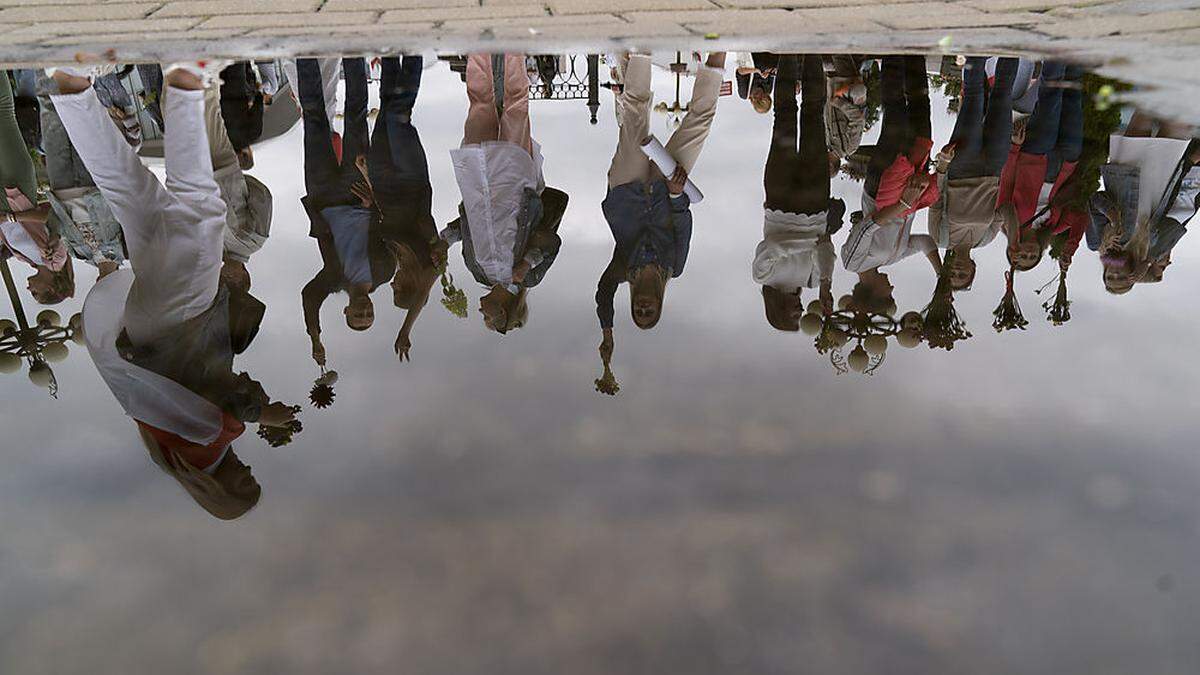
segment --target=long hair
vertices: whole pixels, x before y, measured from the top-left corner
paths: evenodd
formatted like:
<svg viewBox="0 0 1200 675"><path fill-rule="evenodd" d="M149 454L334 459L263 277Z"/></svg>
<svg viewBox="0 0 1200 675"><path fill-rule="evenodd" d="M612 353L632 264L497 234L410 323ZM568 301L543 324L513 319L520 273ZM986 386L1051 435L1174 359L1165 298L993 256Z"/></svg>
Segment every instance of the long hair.
<svg viewBox="0 0 1200 675"><path fill-rule="evenodd" d="M1099 250L1102 263L1102 277L1106 290L1114 294L1123 294L1129 292L1145 275L1150 264L1149 253L1151 242L1151 228L1148 220L1138 223L1133 235L1127 240L1124 239L1124 230L1119 222L1110 222L1103 228ZM1128 274L1117 276L1110 276L1111 272L1122 267Z"/></svg>
<svg viewBox="0 0 1200 675"><path fill-rule="evenodd" d="M151 433L139 424L138 429L140 438L151 459L162 471L176 480L196 503L213 516L222 520L233 520L243 515L255 506L259 500L261 490L255 490L245 494L237 494L230 491L215 477L193 466L175 452L163 449ZM234 455L231 447L227 455Z"/></svg>
<svg viewBox="0 0 1200 675"><path fill-rule="evenodd" d="M428 290L423 274L425 267L421 261L408 245L401 243L394 243L392 249L397 261L397 268L392 282L394 305L400 309L411 309L415 307L426 297Z"/></svg>

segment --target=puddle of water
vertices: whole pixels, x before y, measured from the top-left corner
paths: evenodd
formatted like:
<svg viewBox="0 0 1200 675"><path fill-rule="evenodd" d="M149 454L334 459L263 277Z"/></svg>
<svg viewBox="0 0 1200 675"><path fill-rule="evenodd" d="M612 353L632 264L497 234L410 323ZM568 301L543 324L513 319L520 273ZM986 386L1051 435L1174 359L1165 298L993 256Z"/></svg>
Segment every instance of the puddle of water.
<svg viewBox="0 0 1200 675"><path fill-rule="evenodd" d="M1189 434L1195 324L1187 314L1198 253L1187 233L1200 193L1195 128L1122 103L1142 90L1069 63L1015 58L659 53L650 56L528 55L246 62L169 71L143 64L80 73L13 70L0 83L0 181L5 184L4 275L9 297L0 327L0 416L9 468L0 478L2 671L174 669L190 647L207 672L326 672L325 654L338 653L338 669L372 673L403 657L421 672L711 671L715 662L749 672L791 670L814 659L835 671L952 669L1081 671L1105 663L1183 673L1196 660L1193 567L1198 529ZM219 72L224 83L186 92Z"/></svg>

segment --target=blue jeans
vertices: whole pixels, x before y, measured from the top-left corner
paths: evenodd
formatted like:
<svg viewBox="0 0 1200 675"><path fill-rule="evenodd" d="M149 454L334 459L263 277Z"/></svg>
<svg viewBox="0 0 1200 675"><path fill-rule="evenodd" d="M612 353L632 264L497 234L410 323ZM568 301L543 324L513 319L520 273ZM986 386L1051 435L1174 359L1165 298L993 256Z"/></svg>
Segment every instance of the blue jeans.
<svg viewBox="0 0 1200 675"><path fill-rule="evenodd" d="M350 188L362 178L354 162L358 156L367 154L369 143L367 125L367 77L365 60L361 58L343 59L346 94L342 158L340 164L332 146L332 130L326 115L322 78L316 59L301 59L297 61L298 94L302 110L305 155L304 170L306 192L313 206L319 209L331 206L356 204L360 202Z"/></svg>
<svg viewBox="0 0 1200 675"><path fill-rule="evenodd" d="M381 92L381 111L373 132L368 160L368 168L379 204L386 212L390 206L411 208L415 205L406 203L400 204L391 203L390 198L394 196L407 203L403 196L414 186L429 186L430 181L427 160L418 132L411 122L411 117L419 89L423 70L423 59L419 56L407 56L402 59L395 57L383 58L382 63Z"/></svg>
<svg viewBox="0 0 1200 675"><path fill-rule="evenodd" d="M946 175L951 179L999 176L1007 159L1012 133L1012 91L1019 60L1015 58L1002 58L998 61L993 85L989 91L985 69L986 59L982 57L970 57L964 70L962 103L950 141L956 144L956 152Z"/></svg>
<svg viewBox="0 0 1200 675"><path fill-rule="evenodd" d="M1062 162L1073 162L1079 160L1083 144L1083 112L1082 91L1078 84L1083 72L1074 66L1068 68L1060 62L1046 62L1043 67L1041 79L1039 83L1038 101L1028 122L1025 142L1022 146L1022 151L1031 154L1048 156L1048 174L1045 180L1053 180L1057 175Z"/></svg>

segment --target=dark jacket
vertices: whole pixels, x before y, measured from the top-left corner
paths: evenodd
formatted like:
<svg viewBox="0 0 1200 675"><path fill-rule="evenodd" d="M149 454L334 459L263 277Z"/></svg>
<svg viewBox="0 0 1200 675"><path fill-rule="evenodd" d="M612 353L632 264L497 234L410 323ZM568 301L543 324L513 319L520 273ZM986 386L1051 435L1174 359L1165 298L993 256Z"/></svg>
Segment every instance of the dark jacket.
<svg viewBox="0 0 1200 675"><path fill-rule="evenodd" d="M265 305L245 291L231 290L222 283L212 305L206 311L182 324L148 344L134 344L123 330L117 341L118 351L123 358L140 367L172 380L208 401L243 422L255 422L268 399L260 385L245 375L234 375L232 358L247 348L256 336L265 313Z"/></svg>
<svg viewBox="0 0 1200 675"><path fill-rule="evenodd" d="M609 328L613 322L613 300L617 287L626 280L629 269L640 266L642 255L647 251L661 267L670 270L671 277L681 277L686 264L692 233L692 217L690 211L690 201L686 194L671 198L665 179L659 179L648 184L638 181L611 188L602 204L602 209L615 241L615 247L611 261L601 277L596 293L597 314L602 327Z"/></svg>

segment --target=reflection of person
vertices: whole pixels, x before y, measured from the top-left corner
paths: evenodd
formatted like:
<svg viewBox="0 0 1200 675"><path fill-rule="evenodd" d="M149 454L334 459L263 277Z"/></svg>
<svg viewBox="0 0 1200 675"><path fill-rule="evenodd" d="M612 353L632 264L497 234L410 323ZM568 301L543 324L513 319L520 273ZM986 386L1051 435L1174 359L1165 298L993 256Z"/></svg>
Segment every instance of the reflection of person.
<svg viewBox="0 0 1200 675"><path fill-rule="evenodd" d="M264 109L264 97L259 88L252 64L248 62L238 62L224 69L221 74L222 81L219 98L221 111L229 140L243 169L250 169L253 165L252 144L261 138L263 131Z"/></svg>
<svg viewBox="0 0 1200 675"><path fill-rule="evenodd" d="M381 232L381 218L370 192L367 174L367 75L364 59L345 59L343 66L346 78L345 143L341 162L335 155L322 87L321 73L316 60L302 59L297 62L299 93L303 116L305 154L304 171L307 194L302 201L311 222L309 235L317 240L324 266L302 290L306 330L312 342L313 358L323 366L326 351L320 339L320 307L331 294L344 291L349 297L344 313L347 326L354 330L366 330L373 325L375 313L370 293L393 277L395 270L395 258L384 242Z"/></svg>
<svg viewBox="0 0 1200 675"><path fill-rule="evenodd" d="M14 256L33 267L36 273L28 279L28 287L35 300L42 304L55 304L74 295L73 271L66 247L58 236L51 233L46 224L51 211L47 205L38 203L37 182L34 165L16 121L13 94L7 73L0 71L0 187L4 188L0 196L0 257Z"/></svg>
<svg viewBox="0 0 1200 675"><path fill-rule="evenodd" d="M114 271L128 258L120 226L71 142L50 97L51 93L57 92L57 87L47 75L40 73L37 82L41 112L41 120L46 158L46 170L50 188L49 197L52 209L48 224L52 232L59 234L73 256L97 267L103 276Z"/></svg>
<svg viewBox="0 0 1200 675"><path fill-rule="evenodd" d="M883 117L879 142L872 152L862 195L862 218L854 224L841 251L844 268L861 273L873 271L919 252L924 253L936 271L940 272L941 264L935 240L927 235L912 235L911 228L917 211L934 203L938 197L937 184L927 172L932 141L928 82L923 58L916 56L891 56L882 58L881 85Z"/></svg>
<svg viewBox="0 0 1200 675"><path fill-rule="evenodd" d="M468 57L466 76L469 105L462 146L450 153L461 193L460 217L446 228L442 237L450 243L462 240L464 261L477 281L490 289L479 301L486 327L502 334L526 324L528 313L528 290L539 283L555 260L561 244L557 231L567 204L567 194L544 185L540 147L531 137L528 95L529 84L523 54L473 54Z"/></svg>
<svg viewBox="0 0 1200 675"><path fill-rule="evenodd" d="M371 187L397 262L395 275L391 283L395 307L407 310L405 319L396 339L395 351L402 360L408 358L413 327L427 300L438 275L437 266L445 260L445 245L440 242L432 213L432 191L426 155L417 131L411 120L421 81L423 60L421 56L405 56L403 60L393 57L383 58L381 65L381 111L375 126L367 162Z"/></svg>
<svg viewBox="0 0 1200 675"><path fill-rule="evenodd" d="M257 503L261 489L233 451L232 442L242 434L248 421L278 427L292 422L292 408L269 400L257 382L232 372L232 357L251 340L263 312L262 304L220 283L225 206L213 177L205 132L202 69L184 64L168 69L164 77L171 93L163 103L164 118L170 130L165 137L166 183L161 184L120 136L83 73L60 69L53 74L59 93L51 96L73 144L123 229L132 269L112 273L99 280L85 301L83 320L88 349L99 371L128 414L135 419L150 455L207 511L222 519L238 518Z"/></svg>
<svg viewBox="0 0 1200 675"><path fill-rule="evenodd" d="M773 54L762 52L748 53L737 53L736 81L738 96L749 101L757 112L764 114L770 112L772 107L772 91L775 87L777 57Z"/></svg>
<svg viewBox="0 0 1200 675"><path fill-rule="evenodd" d="M767 321L778 330L796 331L804 309L801 294L803 288L820 288L820 295L828 310L832 311L831 281L836 258L830 236L840 225L845 209L844 202L830 200L830 164L828 160L825 130L826 79L821 59L817 56L782 55L780 59L775 84L774 126L764 174L765 202L764 235L756 250L752 268L754 279L761 287ZM802 70L803 97L798 126L796 96L798 70Z"/></svg>
<svg viewBox="0 0 1200 675"><path fill-rule="evenodd" d="M633 323L644 330L654 327L660 319L667 280L683 275L692 233L690 198L683 192L689 174L697 162L713 122L724 71L725 53L713 52L697 73L688 112L664 148L679 166L672 176L666 178L641 150L642 143L649 135L651 101L651 57L643 54L627 54L622 61L624 89L616 98L619 133L617 148L608 174L608 192L601 206L615 241L612 259L600 278L595 298L607 353L612 352L613 302L618 285L629 282Z"/></svg>
<svg viewBox="0 0 1200 675"><path fill-rule="evenodd" d="M1092 197L1092 219L1087 234L1089 247L1100 252L1105 288L1111 293L1123 295L1144 279L1156 259L1151 252L1161 257L1182 234L1183 222L1172 216L1188 179L1200 153L1196 149L1200 142L1192 138L1193 127L1157 120L1138 111L1123 134L1110 137L1109 163L1102 168L1104 191ZM1176 213L1182 218L1196 203L1187 204L1187 197ZM1155 252L1155 241L1163 242Z"/></svg>
<svg viewBox="0 0 1200 675"><path fill-rule="evenodd" d="M1001 58L998 63L994 81L988 86L984 57L969 57L963 75L963 99L950 140L939 156L938 168L939 198L928 210L929 233L947 250L946 272L951 289L962 290L969 288L975 279L976 267L971 251L992 243L1002 228L1005 213L1012 212L997 205L1001 174L1006 162L1012 131L1012 98L1013 82L1019 63L1016 58Z"/></svg>
<svg viewBox="0 0 1200 675"><path fill-rule="evenodd" d="M861 73L862 58L851 55L838 54L826 58L833 65L830 73L825 118L827 140L831 157L831 172L844 160L857 151L860 146L866 123L867 89Z"/></svg>
<svg viewBox="0 0 1200 675"><path fill-rule="evenodd" d="M1200 210L1200 168L1192 166L1181 181L1180 188L1161 225L1155 229L1148 255L1150 262L1143 283L1156 283L1162 281L1166 270L1172 263L1171 255L1174 248L1187 232L1186 225Z"/></svg>
<svg viewBox="0 0 1200 675"><path fill-rule="evenodd" d="M1082 70L1057 62L1046 62L1043 66L1033 113L1013 134L1013 143L1002 175L998 205L1011 204L1015 214L1006 231L1008 238L1007 254L1010 265L1017 271L1029 271L1038 265L1052 236L1066 234L1066 241L1060 259L1060 268L1067 269L1090 218L1083 206L1087 198L1079 195L1081 177L1075 174L1083 149L1083 94L1080 82Z"/></svg>

